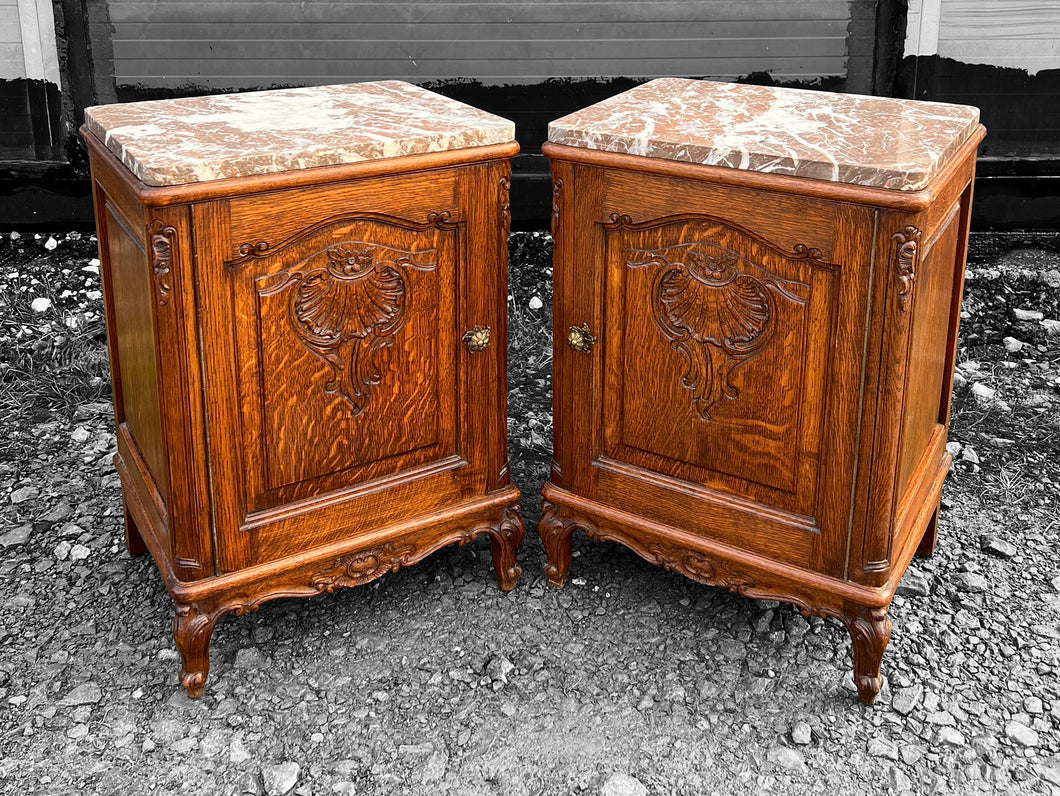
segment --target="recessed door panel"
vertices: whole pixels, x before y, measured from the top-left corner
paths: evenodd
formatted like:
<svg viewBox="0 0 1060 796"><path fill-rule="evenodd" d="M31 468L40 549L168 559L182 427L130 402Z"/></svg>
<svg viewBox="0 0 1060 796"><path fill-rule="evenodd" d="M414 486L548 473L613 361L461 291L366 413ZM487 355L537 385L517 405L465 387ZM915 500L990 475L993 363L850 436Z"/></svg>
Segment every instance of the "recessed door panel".
<svg viewBox="0 0 1060 796"><path fill-rule="evenodd" d="M350 217L312 228L276 249L252 250L226 266L231 273L244 445L259 452L245 474L249 512L416 467L457 454L455 308L458 226L445 224L415 224L382 217Z"/></svg>
<svg viewBox="0 0 1060 796"><path fill-rule="evenodd" d="M874 211L796 195L632 171L576 167L574 202L562 205L557 242L557 334L588 325L596 340L587 353L568 344L556 350L557 405L563 408L564 439L557 441L557 472L564 488L649 522L833 574L842 574L850 525L867 342L870 286L873 282Z"/></svg>
<svg viewBox="0 0 1060 796"><path fill-rule="evenodd" d="M787 253L746 230L710 217L683 216L635 224L616 221L606 233L608 287L618 293L606 303L622 311L606 327L609 354L622 378L606 382L606 404L615 415L608 424L607 455L706 486L720 486L748 497L756 497L755 485L786 496L781 505L798 511L799 467L810 425L820 423L823 385L835 315L835 266L825 261L819 251L803 246Z"/></svg>

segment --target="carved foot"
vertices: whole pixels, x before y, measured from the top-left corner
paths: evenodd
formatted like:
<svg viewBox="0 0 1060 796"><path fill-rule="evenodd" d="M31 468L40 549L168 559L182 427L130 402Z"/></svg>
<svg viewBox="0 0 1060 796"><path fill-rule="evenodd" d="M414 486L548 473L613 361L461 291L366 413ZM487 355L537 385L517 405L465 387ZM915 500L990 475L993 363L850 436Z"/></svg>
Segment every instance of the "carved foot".
<svg viewBox="0 0 1060 796"><path fill-rule="evenodd" d="M516 555L523 538L525 531L520 515L520 506L516 504L506 509L499 524L490 532L493 564L499 589L511 592L522 572L521 568L516 562Z"/></svg>
<svg viewBox="0 0 1060 796"><path fill-rule="evenodd" d="M937 506L927 527L916 551L916 555L921 557L928 558L932 557L937 542L938 524L940 507Z"/></svg>
<svg viewBox="0 0 1060 796"><path fill-rule="evenodd" d="M201 611L193 604L177 604L173 626L173 636L182 659L182 667L180 679L190 698L194 699L202 696L209 669L209 642L218 617Z"/></svg>
<svg viewBox="0 0 1060 796"><path fill-rule="evenodd" d="M133 519L128 507L128 503L123 499L125 537L127 550L132 557L136 557L147 553L148 549Z"/></svg>
<svg viewBox="0 0 1060 796"><path fill-rule="evenodd" d="M549 584L558 587L562 587L568 574L572 556L571 545L571 537L575 527L573 523L567 522L559 516L561 509L546 499L542 500L542 514L538 528L547 557L547 564L544 569Z"/></svg>
<svg viewBox="0 0 1060 796"><path fill-rule="evenodd" d="M853 642L854 679L861 702L867 705L872 705L882 686L880 667L884 651L889 639L891 624L887 614L887 608L862 608L855 617L846 617L845 621Z"/></svg>

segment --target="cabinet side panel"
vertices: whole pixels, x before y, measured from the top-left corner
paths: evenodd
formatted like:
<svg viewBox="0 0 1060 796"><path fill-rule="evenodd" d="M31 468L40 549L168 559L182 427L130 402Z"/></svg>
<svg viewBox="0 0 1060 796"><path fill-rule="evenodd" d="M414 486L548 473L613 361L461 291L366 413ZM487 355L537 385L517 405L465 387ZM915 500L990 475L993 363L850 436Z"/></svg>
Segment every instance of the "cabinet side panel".
<svg viewBox="0 0 1060 796"><path fill-rule="evenodd" d="M944 414L942 403L950 397L942 394L946 365L950 313L955 273L954 265L959 234L959 206L954 206L952 213L933 239L925 246L916 285L915 306L909 345L909 362L906 379L899 476L899 494L905 494L919 462L926 452L933 436L943 429L940 420Z"/></svg>
<svg viewBox="0 0 1060 796"><path fill-rule="evenodd" d="M158 366L153 314L153 285L149 260L142 243L108 204L107 211L107 241L108 275L113 304L113 329L116 339L115 352L120 363L119 376L124 422L164 500L168 500L164 445L162 437L158 385Z"/></svg>

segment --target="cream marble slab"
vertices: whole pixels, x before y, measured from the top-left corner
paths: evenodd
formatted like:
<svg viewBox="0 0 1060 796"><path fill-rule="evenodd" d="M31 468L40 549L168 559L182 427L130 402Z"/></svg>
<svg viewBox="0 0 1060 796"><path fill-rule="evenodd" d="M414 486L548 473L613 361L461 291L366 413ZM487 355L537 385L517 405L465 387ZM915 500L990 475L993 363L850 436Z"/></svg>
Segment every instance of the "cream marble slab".
<svg viewBox="0 0 1060 796"><path fill-rule="evenodd" d="M86 127L146 185L165 186L287 171L370 160L504 143L514 140L514 123L399 80L367 83L312 87L98 106L85 109Z"/></svg>
<svg viewBox="0 0 1060 796"><path fill-rule="evenodd" d="M634 155L908 191L922 189L978 127L979 109L970 106L662 77L550 123L549 140L558 144Z"/></svg>

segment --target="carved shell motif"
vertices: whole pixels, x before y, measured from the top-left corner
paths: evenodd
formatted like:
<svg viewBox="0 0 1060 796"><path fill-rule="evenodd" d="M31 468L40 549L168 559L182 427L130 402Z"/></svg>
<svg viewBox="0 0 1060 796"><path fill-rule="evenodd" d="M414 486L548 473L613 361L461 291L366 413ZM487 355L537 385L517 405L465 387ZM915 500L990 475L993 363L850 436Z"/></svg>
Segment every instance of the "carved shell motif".
<svg viewBox="0 0 1060 796"><path fill-rule="evenodd" d="M363 412L368 402L370 388L380 383L381 375L378 358L381 351L393 345L393 336L405 321L409 287L401 271L404 266L430 271L435 265L423 259L434 250L418 253L406 252L356 241L334 245L322 251L324 262L321 266L292 275L297 278L289 307L291 327L307 349L332 367L333 378L324 387L330 393L339 393L352 407L355 416Z"/></svg>
<svg viewBox="0 0 1060 796"><path fill-rule="evenodd" d="M669 340L671 348L680 352L686 357L687 369L680 383L692 392L695 409L703 420L712 421L711 410L722 398L735 399L739 393L730 380L735 369L761 352L773 335L777 295L800 304L802 299L787 289L796 285L773 275L747 261L734 251L710 242L698 242L648 250L629 249L627 264L630 268L655 267L657 271L652 288L652 313L657 324Z"/></svg>

